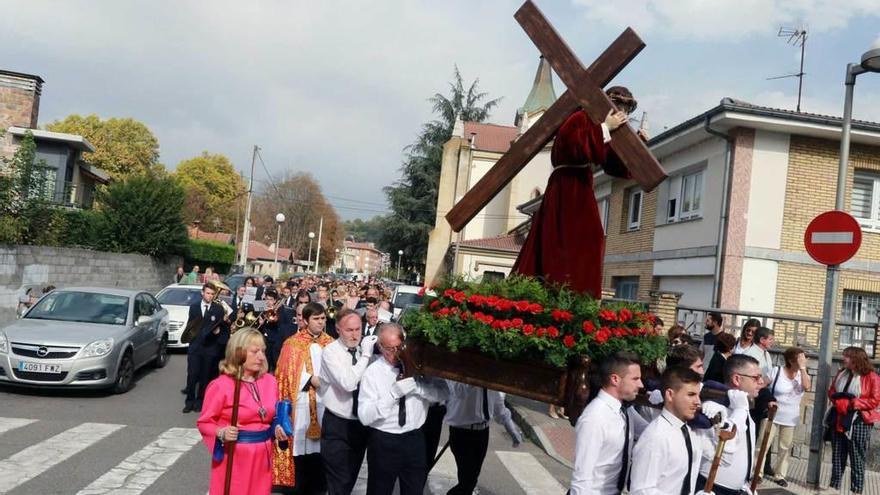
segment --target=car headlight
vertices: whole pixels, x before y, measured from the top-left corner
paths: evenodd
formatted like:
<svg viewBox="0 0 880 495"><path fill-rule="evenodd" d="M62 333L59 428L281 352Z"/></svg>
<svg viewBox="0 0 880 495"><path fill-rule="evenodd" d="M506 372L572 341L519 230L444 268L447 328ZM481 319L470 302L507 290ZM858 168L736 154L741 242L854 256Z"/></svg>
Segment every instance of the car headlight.
<svg viewBox="0 0 880 495"><path fill-rule="evenodd" d="M9 352L9 349L8 340L5 334L6 333L0 332L0 353L4 353L4 354Z"/></svg>
<svg viewBox="0 0 880 495"><path fill-rule="evenodd" d="M81 355L81 357L99 357L107 355L112 351L114 342L113 339L105 339L92 342L83 348Z"/></svg>

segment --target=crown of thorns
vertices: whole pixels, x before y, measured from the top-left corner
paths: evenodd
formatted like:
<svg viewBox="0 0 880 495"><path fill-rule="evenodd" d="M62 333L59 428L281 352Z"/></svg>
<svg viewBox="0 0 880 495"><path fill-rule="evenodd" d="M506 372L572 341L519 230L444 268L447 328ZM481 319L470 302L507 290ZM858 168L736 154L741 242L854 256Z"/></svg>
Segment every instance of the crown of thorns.
<svg viewBox="0 0 880 495"><path fill-rule="evenodd" d="M613 93L608 96L618 109L623 111L629 114L633 113L637 107L637 102L634 98L619 94Z"/></svg>

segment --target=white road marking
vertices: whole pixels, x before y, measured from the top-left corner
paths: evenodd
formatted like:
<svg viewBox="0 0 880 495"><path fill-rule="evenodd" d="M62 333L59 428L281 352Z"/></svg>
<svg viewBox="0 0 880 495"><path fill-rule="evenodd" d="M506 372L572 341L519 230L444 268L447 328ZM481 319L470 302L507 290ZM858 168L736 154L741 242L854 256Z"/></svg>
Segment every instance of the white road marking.
<svg viewBox="0 0 880 495"><path fill-rule="evenodd" d="M19 418L12 418L0 417L0 434L4 433L8 431L22 427L35 422L38 420Z"/></svg>
<svg viewBox="0 0 880 495"><path fill-rule="evenodd" d="M123 425L96 423L83 423L44 441L28 447L4 460L0 461L0 493L7 493L15 488L101 440L116 431L124 427Z"/></svg>
<svg viewBox="0 0 880 495"><path fill-rule="evenodd" d="M564 493L565 489L531 454L527 453L504 451L495 451L498 458L527 495L543 495L553 493Z"/></svg>
<svg viewBox="0 0 880 495"><path fill-rule="evenodd" d="M100 477L78 493L78 495L98 495L115 494L136 495L141 493L149 487L177 461L186 452L203 439L197 429L189 428L171 428L163 433L154 441L139 451L131 455L111 470Z"/></svg>
<svg viewBox="0 0 880 495"><path fill-rule="evenodd" d="M814 244L853 244L853 232L813 232L811 235L811 242Z"/></svg>

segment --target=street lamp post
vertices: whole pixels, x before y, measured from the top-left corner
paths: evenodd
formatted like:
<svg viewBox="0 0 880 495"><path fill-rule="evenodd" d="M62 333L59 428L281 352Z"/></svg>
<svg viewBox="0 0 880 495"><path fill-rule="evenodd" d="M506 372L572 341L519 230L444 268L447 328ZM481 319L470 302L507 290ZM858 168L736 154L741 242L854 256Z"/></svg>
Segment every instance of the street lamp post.
<svg viewBox="0 0 880 495"><path fill-rule="evenodd" d="M823 445L823 423L826 406L826 395L831 377L833 335L836 321L837 295L839 284L839 265L828 265L826 272L826 287L824 300L823 329L820 342L810 442L810 452L807 473L807 483L818 486L819 482ZM845 97L835 204L835 209L841 211L845 209L844 205L852 119L853 94L856 76L866 72L880 72L880 38L862 55L860 64L852 63L847 65L845 80Z"/></svg>
<svg viewBox="0 0 880 495"><path fill-rule="evenodd" d="M274 261L277 266L278 260L278 255L280 244L280 236L282 224L285 222L285 215L282 213L278 213L275 218L278 225L276 241L275 248L275 259ZM279 272L280 275L280 269Z"/></svg>
<svg viewBox="0 0 880 495"><path fill-rule="evenodd" d="M309 258L308 256L309 267L311 270L312 250L312 243L315 236L314 232L310 232L308 233L309 243Z"/></svg>
<svg viewBox="0 0 880 495"><path fill-rule="evenodd" d="M403 250L398 250L398 258L397 277L397 281L400 281L401 261L403 253Z"/></svg>
<svg viewBox="0 0 880 495"><path fill-rule="evenodd" d="M340 251L337 247L335 250L335 251L337 262L339 262L340 261L339 256ZM337 268L336 273L339 273L339 271Z"/></svg>

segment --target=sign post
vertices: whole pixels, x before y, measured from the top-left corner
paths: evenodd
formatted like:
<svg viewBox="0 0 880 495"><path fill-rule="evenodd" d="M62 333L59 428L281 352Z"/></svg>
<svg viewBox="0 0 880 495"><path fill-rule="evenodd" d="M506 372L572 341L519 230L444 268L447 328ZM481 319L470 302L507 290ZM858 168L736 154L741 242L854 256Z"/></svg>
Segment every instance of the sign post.
<svg viewBox="0 0 880 495"><path fill-rule="evenodd" d="M810 453L807 474L807 482L818 486L822 456L823 442L823 424L826 405L826 394L832 374L831 368L833 336L836 320L837 294L839 282L839 265L855 256L861 244L862 234L860 225L851 215L843 211L833 210L822 213L812 220L804 234L804 245L809 255L818 262L827 265L823 315L823 326L820 341L812 420L810 432ZM843 194L838 189L838 203L842 203Z"/></svg>

